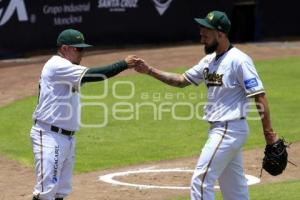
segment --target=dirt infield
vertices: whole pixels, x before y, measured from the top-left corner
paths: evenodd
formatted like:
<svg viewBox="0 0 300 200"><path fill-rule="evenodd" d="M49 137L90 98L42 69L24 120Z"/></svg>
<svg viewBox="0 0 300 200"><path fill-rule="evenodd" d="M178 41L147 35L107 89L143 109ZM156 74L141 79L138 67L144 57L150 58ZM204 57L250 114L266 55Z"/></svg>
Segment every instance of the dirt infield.
<svg viewBox="0 0 300 200"><path fill-rule="evenodd" d="M152 189L142 189L125 186L112 185L98 180L100 176L115 172L122 172L131 170L148 169L167 169L182 168L193 169L198 158L194 157L171 160L126 167L75 175L73 182L73 191L68 199L79 200L85 199L94 200L166 200L180 196L189 196L189 190ZM32 168L22 166L17 162L0 157L0 164L1 168L0 175L0 200L6 200L10 199L19 200L31 200L31 193L34 183L34 172ZM154 185L173 186L183 186L188 187L192 173L152 173L150 174L142 174L125 176L115 178L117 180L129 183ZM244 162L246 174L258 177L260 173L262 156L263 156L262 149L256 149L244 152ZM289 164L283 174L277 177L273 177L264 172L260 184L290 180L300 180L299 168ZM292 144L292 148L288 149L290 159L299 166L300 162L299 158L300 154L300 142Z"/></svg>
<svg viewBox="0 0 300 200"><path fill-rule="evenodd" d="M144 168L153 168L157 169L166 168L184 168L193 169L198 157L196 157L159 162L108 170L75 175L73 182L73 192L68 199L76 199L127 200L160 200L180 196L188 196L189 190L146 189L140 189L122 186L115 186L102 182L98 181L98 177L108 173L139 169ZM117 50L88 52L82 64L88 66L100 66L123 58L129 54L135 54L145 59L152 65L161 68L169 68L183 66L190 67L197 63L203 55L202 45L186 45L185 46L167 47L144 49ZM0 61L0 105L3 106L22 98L37 94L37 84L43 64L51 55L46 55L26 59L11 61ZM0 200L9 199L20 200L31 199L31 193L34 183L34 172L32 168L23 166L16 162L0 156ZM239 48L246 52L255 60L273 58L279 58L293 56L300 56L300 42L295 42L291 43L275 43L253 44L235 45ZM158 173L160 174L150 173L152 174L131 175L124 177L119 177L118 179L126 182L143 184L188 186L191 174L187 173ZM262 148L244 152L246 173L259 177L262 155ZM262 183L277 182L287 180L299 180L300 176L299 169L289 164L284 174L275 178L263 173ZM300 142L291 145L293 148L289 149L290 157L295 164L300 165L299 157L300 147ZM120 75L134 74L134 70L128 70Z"/></svg>

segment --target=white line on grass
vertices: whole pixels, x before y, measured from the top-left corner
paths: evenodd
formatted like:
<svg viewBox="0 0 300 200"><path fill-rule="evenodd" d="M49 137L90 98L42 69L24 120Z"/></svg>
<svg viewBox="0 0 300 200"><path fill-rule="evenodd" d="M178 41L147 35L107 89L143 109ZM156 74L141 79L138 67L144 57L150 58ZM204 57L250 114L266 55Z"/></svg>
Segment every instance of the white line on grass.
<svg viewBox="0 0 300 200"><path fill-rule="evenodd" d="M122 176L127 176L132 174L153 173L168 173L172 172L185 173L193 173L194 170L185 169L181 168L173 168L169 169L143 169L131 171L118 172L104 175L103 176L99 176L99 181L101 181L112 184L113 185L117 185L133 187L140 189L165 189L186 190L191 188L187 186L167 186L153 185L135 184L123 182L114 179L114 178ZM251 185L256 184L260 182L260 179L254 176L246 174L247 181L248 185ZM215 186L216 189L220 188L218 187L220 186Z"/></svg>

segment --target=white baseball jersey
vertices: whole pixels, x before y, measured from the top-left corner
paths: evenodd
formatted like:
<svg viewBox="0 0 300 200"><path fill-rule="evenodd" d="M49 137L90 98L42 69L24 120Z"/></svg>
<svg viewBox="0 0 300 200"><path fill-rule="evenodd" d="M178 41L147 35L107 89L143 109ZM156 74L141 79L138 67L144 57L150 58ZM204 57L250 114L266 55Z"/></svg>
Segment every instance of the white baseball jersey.
<svg viewBox="0 0 300 200"><path fill-rule="evenodd" d="M264 92L264 88L253 63L252 59L237 48L233 47L217 59L215 53L206 56L196 65L184 73L186 80L195 85L198 85L204 81L208 88L207 97L208 98L207 103L204 108L205 113L203 119L214 122L215 121L226 121L238 119L246 116L248 108L249 99L248 97Z"/></svg>
<svg viewBox="0 0 300 200"><path fill-rule="evenodd" d="M40 79L40 91L38 104L33 115L33 119L68 130L73 131L77 131L79 128L80 106L80 100L78 90L80 83L82 77L88 68L79 65L73 64L66 59L56 55L49 59L44 66Z"/></svg>

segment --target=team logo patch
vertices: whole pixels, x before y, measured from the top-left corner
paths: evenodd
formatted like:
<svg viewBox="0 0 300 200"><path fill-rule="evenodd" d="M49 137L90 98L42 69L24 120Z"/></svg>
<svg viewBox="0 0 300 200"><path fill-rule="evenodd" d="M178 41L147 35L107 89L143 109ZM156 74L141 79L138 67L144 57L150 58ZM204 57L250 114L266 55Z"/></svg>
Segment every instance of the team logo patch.
<svg viewBox="0 0 300 200"><path fill-rule="evenodd" d="M210 21L212 21L214 17L214 14L212 12L208 14L207 17Z"/></svg>
<svg viewBox="0 0 300 200"><path fill-rule="evenodd" d="M258 82L256 78L253 78L249 79L244 81L244 82L246 89L251 89L249 88L257 87L258 86Z"/></svg>

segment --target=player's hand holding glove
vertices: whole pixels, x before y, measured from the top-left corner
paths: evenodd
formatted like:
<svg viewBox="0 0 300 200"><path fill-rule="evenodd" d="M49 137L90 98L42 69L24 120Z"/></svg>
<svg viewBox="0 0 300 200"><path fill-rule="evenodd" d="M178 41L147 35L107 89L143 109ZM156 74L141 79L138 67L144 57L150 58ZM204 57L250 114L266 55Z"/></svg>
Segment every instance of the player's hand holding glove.
<svg viewBox="0 0 300 200"><path fill-rule="evenodd" d="M270 174L274 176L276 176L282 173L285 169L287 165L288 160L288 156L287 149L286 151L287 146L285 143L284 139L278 139L276 142L271 145L266 145L264 153L263 163L262 164L262 168L264 169Z"/></svg>

